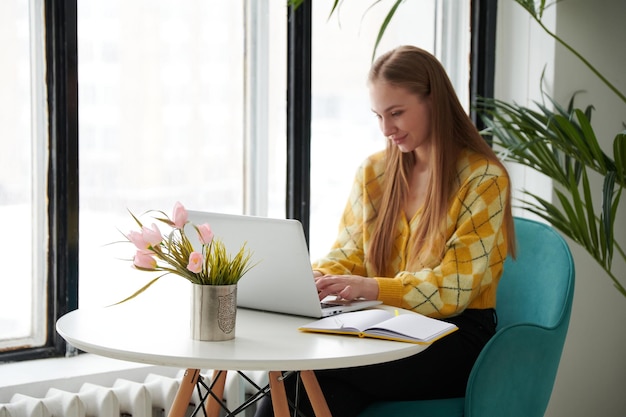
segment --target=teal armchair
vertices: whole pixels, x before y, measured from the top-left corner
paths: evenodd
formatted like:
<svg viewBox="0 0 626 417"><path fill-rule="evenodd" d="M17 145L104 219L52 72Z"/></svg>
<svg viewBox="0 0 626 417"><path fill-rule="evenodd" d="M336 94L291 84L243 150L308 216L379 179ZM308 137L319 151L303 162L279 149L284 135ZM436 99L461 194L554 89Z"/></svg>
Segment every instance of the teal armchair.
<svg viewBox="0 0 626 417"><path fill-rule="evenodd" d="M568 328L574 291L575 268L568 245L552 227L532 220L516 218L515 222L518 247L517 260L507 259L498 290L497 301L498 327L495 335L484 348L477 360L470 375L465 397L439 400L384 402L375 403L361 413L359 417L503 417L539 417L544 415L552 392Z"/></svg>

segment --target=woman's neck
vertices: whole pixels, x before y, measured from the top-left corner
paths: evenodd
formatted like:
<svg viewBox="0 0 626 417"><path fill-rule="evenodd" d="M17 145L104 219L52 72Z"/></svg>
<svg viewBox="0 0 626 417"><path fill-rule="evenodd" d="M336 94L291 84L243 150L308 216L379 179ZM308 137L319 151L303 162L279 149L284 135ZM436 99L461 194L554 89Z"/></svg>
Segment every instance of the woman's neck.
<svg viewBox="0 0 626 417"><path fill-rule="evenodd" d="M418 160L412 169L409 179L409 186L406 201L404 205L404 210L408 221L410 221L420 209L423 205L426 199L428 187L430 181L431 171L430 166Z"/></svg>

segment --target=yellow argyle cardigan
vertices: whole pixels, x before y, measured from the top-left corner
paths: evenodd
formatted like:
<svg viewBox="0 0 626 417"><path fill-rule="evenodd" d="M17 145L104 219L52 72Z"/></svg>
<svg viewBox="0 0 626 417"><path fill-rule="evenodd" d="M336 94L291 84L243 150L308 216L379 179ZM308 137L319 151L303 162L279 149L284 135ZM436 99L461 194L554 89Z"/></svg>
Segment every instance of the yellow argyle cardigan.
<svg viewBox="0 0 626 417"><path fill-rule="evenodd" d="M409 222L403 215L397 226L397 237L394 245L392 266L397 272L394 277L371 277L377 280L379 288L379 299L386 304L412 310L433 317L444 318L460 314L465 308L495 308L496 290L507 254L506 235L503 224L503 217L509 180L507 174L498 166L491 163L481 155L467 151L462 154L458 162L458 188L448 210L445 253L442 260L431 256L431 261L421 270L406 270L414 255L411 251L416 227L421 218L419 210ZM384 175L384 152L379 152L366 159L358 170L352 190L341 220L338 237L327 255L313 263L313 268L325 274L372 276L364 255L367 251L377 212L382 196L381 186Z"/></svg>

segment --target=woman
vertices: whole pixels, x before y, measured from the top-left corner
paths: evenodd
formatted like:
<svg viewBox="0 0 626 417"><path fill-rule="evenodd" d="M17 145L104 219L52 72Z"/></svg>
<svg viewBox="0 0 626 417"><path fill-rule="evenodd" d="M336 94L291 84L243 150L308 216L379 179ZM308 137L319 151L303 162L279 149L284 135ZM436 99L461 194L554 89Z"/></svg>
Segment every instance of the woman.
<svg viewBox="0 0 626 417"><path fill-rule="evenodd" d="M368 81L372 109L378 119L382 133L388 139L386 150L368 157L359 169L341 221L338 238L327 256L313 263L320 299L333 294L346 299L376 299L388 304L454 323L460 330L439 340L422 353L399 361L364 367L317 371L317 377L333 416L355 416L372 402L388 400L415 400L464 396L469 373L480 351L495 332L496 322L495 307L497 286L507 254L514 255L515 250L509 179L505 168L478 132L460 104L442 65L430 53L412 46L401 46L379 57L370 70ZM272 415L267 401L259 407L258 415ZM309 404L300 404L306 410Z"/></svg>

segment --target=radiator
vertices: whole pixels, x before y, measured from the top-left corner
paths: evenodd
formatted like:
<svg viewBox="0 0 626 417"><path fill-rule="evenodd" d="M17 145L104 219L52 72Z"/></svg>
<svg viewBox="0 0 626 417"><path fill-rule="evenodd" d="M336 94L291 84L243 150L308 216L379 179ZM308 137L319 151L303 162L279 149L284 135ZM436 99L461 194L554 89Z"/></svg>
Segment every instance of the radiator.
<svg viewBox="0 0 626 417"><path fill-rule="evenodd" d="M143 383L118 378L111 387L107 387L85 382L78 392L69 392L53 387L49 388L45 396L38 398L18 393L14 394L9 403L0 404L0 417L167 417L183 375L184 369L175 378L152 374L147 375ZM228 408L233 410L245 400L246 396L251 394L252 386L235 372L229 372L227 377L224 395ZM264 372L246 372L247 376L259 385L265 385L267 378ZM201 388L200 394L196 389L191 398L190 411L194 408L204 390ZM200 372L206 382L210 383L211 371ZM250 411L245 415L251 415Z"/></svg>

